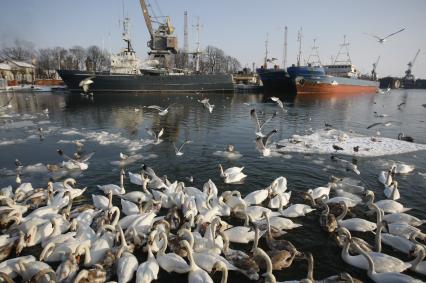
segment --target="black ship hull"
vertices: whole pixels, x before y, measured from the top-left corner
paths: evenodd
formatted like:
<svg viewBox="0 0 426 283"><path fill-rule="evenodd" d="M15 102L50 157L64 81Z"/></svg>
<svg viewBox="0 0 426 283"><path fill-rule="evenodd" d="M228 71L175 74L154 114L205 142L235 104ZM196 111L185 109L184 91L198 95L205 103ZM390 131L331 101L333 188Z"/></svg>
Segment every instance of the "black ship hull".
<svg viewBox="0 0 426 283"><path fill-rule="evenodd" d="M234 91L234 87L231 75L223 74L212 74L156 75L135 75L121 74L99 73L91 73L83 71L67 70L56 70L71 92L82 92L82 88L79 86L80 82L86 78L90 77L93 82L89 87L89 91L94 93L111 92L230 92Z"/></svg>
<svg viewBox="0 0 426 283"><path fill-rule="evenodd" d="M281 69L270 69L258 68L257 72L262 82L264 90L267 92L278 92L286 94L296 94L296 86L294 81L285 70Z"/></svg>

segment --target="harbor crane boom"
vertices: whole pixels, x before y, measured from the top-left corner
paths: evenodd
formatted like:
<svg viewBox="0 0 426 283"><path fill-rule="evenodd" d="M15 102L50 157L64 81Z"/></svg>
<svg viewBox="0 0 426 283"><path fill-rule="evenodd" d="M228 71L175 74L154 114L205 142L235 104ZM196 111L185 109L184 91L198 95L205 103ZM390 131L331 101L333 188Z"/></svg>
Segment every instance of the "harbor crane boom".
<svg viewBox="0 0 426 283"><path fill-rule="evenodd" d="M145 0L140 0L140 3L147 28L151 38L147 46L151 49L150 54L152 54L156 57L163 57L166 55L171 53L176 54L177 52L177 37L173 36L174 28L171 23L169 17L165 17L165 22L160 22L154 21L158 24L158 28L154 31L153 25L153 21L150 16L148 11L148 7Z"/></svg>
<svg viewBox="0 0 426 283"><path fill-rule="evenodd" d="M406 80L413 79L414 79L414 77L412 73L412 67L413 67L416 60L420 52L420 49L418 49L418 50L413 59L413 60L410 61L407 65L408 65L408 69L405 72L406 76L405 74L405 78Z"/></svg>
<svg viewBox="0 0 426 283"><path fill-rule="evenodd" d="M380 56L378 56L377 60L374 64L373 62L373 68L371 72L372 78L372 79L376 80L377 79L377 75L376 71L380 58Z"/></svg>

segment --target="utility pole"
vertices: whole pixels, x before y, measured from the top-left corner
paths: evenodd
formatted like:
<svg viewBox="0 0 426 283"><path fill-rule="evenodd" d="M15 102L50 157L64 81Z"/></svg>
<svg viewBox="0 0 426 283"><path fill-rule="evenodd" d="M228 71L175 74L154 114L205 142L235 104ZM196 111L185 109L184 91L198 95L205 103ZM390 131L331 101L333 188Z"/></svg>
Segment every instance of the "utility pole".
<svg viewBox="0 0 426 283"><path fill-rule="evenodd" d="M284 42L283 59L283 68L286 69L287 63L287 37L288 29L286 25L285 27L284 38Z"/></svg>
<svg viewBox="0 0 426 283"><path fill-rule="evenodd" d="M268 39L269 35L267 32L266 36L265 45L265 52L264 65L263 65L265 69L267 68L268 52Z"/></svg>

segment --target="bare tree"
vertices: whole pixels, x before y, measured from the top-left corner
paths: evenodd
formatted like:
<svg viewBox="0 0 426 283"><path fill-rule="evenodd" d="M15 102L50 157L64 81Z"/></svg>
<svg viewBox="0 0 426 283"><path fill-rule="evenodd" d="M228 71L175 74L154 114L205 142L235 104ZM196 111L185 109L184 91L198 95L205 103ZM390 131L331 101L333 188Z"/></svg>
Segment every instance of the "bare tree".
<svg viewBox="0 0 426 283"><path fill-rule="evenodd" d="M6 59L9 59L21 61L31 61L35 54L34 43L28 41L17 39L15 39L14 44L14 46L5 47L0 51L0 55Z"/></svg>
<svg viewBox="0 0 426 283"><path fill-rule="evenodd" d="M69 69L79 70L83 70L84 68L84 63L86 55L86 52L84 48L80 46L75 46L71 48L70 47L69 51L72 56L72 67Z"/></svg>
<svg viewBox="0 0 426 283"><path fill-rule="evenodd" d="M105 71L109 69L110 63L109 54L105 51L101 50L98 46L91 46L87 48L86 52L87 56L86 61L89 62L92 67L92 71Z"/></svg>

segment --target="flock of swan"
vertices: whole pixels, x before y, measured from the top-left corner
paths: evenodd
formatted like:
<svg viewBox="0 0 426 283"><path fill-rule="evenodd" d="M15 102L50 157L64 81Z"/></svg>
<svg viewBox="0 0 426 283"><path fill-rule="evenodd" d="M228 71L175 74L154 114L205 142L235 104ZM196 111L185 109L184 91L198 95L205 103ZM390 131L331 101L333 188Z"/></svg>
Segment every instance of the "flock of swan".
<svg viewBox="0 0 426 283"><path fill-rule="evenodd" d="M227 282L229 272L239 273L249 281L263 278L264 282L278 282L274 272L305 261L308 268L306 276L299 281L282 281L287 282L317 282L313 274L314 258L310 252L302 249L282 236L294 229L304 229L298 220L310 213L318 214L318 224L341 248L341 258L347 264L366 271L374 282L422 282L411 275L426 275L425 246L426 234L419 228L426 222L407 213L411 210L399 202L397 175L413 171L412 167L394 165L386 171L380 172L378 179L383 186L386 199L377 201L373 192L358 184L332 176L328 184L301 193L305 203L291 203L292 192L287 190L287 179L281 175L265 188L255 190L243 197L239 191L225 191L220 194L217 187L210 179L199 189L177 180L173 182L159 175L144 163L140 173L120 171L119 183L100 185L91 190L91 203L87 198L86 188L78 188L75 180L69 177L62 182L49 182L45 188L35 188L29 183L22 183L17 174L17 184L0 189L0 227L2 231L0 238L0 279L6 282L23 281L30 282L104 282L112 280L119 282L150 282L159 278L161 272L188 274L188 282L213 282L211 275L218 271L222 273L221 282ZM225 183L235 183L245 179L242 167L224 168L219 164L219 172ZM335 275L319 280L323 282L360 282L348 273L336 271ZM382 252L382 244L412 258L406 262ZM355 235L374 233L375 242L371 243ZM348 211L357 209L357 217L348 217ZM136 190L127 190L126 177Z"/></svg>
<svg viewBox="0 0 426 283"><path fill-rule="evenodd" d="M192 181L170 180L145 164L141 165L140 172L125 172L126 160L132 157L120 153L121 168L117 183L97 185L88 189L71 177L59 182L48 182L45 187L33 187L31 183L21 181L19 169L23 166L17 161L16 183L0 189L0 282L151 282L161 278L163 273L187 274L188 282L213 282L214 274L220 271L222 283L227 282L230 274L236 274L248 282L262 281L267 283L286 282L360 282L360 280L341 270L326 278L315 278L313 253L285 238L293 231L311 232L301 224L303 217L314 216L325 235L339 247L343 263L365 271L370 279L376 282L422 282L419 278L426 278L426 233L421 229L426 221L411 215L410 208L399 202L401 194L398 187L398 175L412 172L415 167L401 163L392 164L390 168L378 174L378 181L384 189L377 202L372 190L347 178L330 177L330 183L298 193L304 201L296 204L293 191L288 190L287 179L282 175L263 188L258 188L245 195L236 190L219 191L215 183L209 179L199 188L193 186ZM276 116L277 112L264 122L260 122L254 109L249 112L255 124L256 149L264 156L271 155L270 138L278 130L272 129L267 135L262 132L266 123ZM87 162L94 154L81 156L83 144L77 143L77 155L69 156L59 149L58 153L65 159L62 165L68 169L88 170ZM244 167L225 168L219 164L218 172L224 184L242 184L247 176L243 171ZM284 270L294 265L307 266L307 273L292 281L279 281L286 279ZM233 160L241 156L232 144L218 154ZM164 130L147 129L156 144L160 143ZM342 164L358 176L361 172L345 160L334 156L334 160ZM147 107L158 111L158 115L165 116L170 106L164 109L154 105ZM199 101L211 113L215 107L206 99ZM382 246L393 249L400 258L384 253ZM186 140L179 148L174 145L176 155L181 157ZM284 104L274 96L273 101L284 111Z"/></svg>

